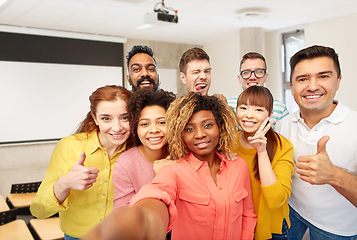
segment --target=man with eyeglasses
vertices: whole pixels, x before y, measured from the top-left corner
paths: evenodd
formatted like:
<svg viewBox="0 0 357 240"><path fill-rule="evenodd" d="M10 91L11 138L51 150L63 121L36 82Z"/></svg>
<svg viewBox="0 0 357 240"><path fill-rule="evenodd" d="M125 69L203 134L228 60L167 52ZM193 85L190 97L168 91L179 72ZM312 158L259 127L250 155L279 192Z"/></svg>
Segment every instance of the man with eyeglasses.
<svg viewBox="0 0 357 240"><path fill-rule="evenodd" d="M264 86L264 85L268 78L266 62L264 56L256 52L247 52L242 58L240 65L240 73L238 76L238 81L242 86L243 90L252 86ZM279 101L274 99L273 111L273 115L271 118L277 121L288 115L289 113L285 104ZM228 105L236 110L238 96L227 99Z"/></svg>

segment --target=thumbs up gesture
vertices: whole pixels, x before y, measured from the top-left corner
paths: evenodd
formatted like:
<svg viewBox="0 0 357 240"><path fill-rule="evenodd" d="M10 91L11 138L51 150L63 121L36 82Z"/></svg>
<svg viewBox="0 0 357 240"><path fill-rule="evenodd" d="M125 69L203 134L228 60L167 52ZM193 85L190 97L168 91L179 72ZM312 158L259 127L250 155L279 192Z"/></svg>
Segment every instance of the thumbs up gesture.
<svg viewBox="0 0 357 240"><path fill-rule="evenodd" d="M70 183L70 187L71 189L80 190L85 190L93 186L94 182L96 182L96 179L98 176L99 169L91 167L85 167L84 164L86 157L85 153L83 152L82 152L79 159L78 160L73 166L71 170L66 174L68 183Z"/></svg>
<svg viewBox="0 0 357 240"><path fill-rule="evenodd" d="M315 185L329 184L329 182L332 178L334 171L335 166L332 163L326 150L326 144L329 140L329 136L324 136L318 141L317 146L317 151L315 155L306 155L298 157L296 165L297 169L296 171L299 175L300 179L309 183Z"/></svg>

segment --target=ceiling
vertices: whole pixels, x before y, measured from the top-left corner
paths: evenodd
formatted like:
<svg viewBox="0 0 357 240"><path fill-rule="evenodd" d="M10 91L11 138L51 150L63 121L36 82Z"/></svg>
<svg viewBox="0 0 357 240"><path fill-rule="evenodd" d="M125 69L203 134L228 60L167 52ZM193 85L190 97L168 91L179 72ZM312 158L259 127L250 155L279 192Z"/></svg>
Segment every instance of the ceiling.
<svg viewBox="0 0 357 240"><path fill-rule="evenodd" d="M295 26L300 26L307 23L339 17L357 13L357 0L351 0L216 0L166 0L164 5L178 10L179 23L165 26L155 26L151 28L140 30L135 28L144 24L144 15L149 12L153 12L154 6L161 0L8 0L0 9L0 25L6 25L84 33L140 39L201 45L229 40L239 37L239 29L246 27L261 27L267 30L291 29ZM268 14L265 18L245 19L240 16L238 12L248 8L260 8Z"/></svg>

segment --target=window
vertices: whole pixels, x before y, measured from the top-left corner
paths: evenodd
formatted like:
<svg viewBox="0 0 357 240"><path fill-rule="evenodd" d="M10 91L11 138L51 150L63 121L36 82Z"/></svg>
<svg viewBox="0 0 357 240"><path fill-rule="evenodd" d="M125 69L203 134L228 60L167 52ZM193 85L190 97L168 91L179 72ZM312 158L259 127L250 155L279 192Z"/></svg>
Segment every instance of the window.
<svg viewBox="0 0 357 240"><path fill-rule="evenodd" d="M298 106L295 102L294 99L291 94L290 85L290 67L289 63L291 56L292 56L298 51L304 48L305 46L304 34L304 30L297 30L293 32L284 33L282 34L283 40L283 61L283 74L283 91L284 101L290 113L294 112L298 110Z"/></svg>

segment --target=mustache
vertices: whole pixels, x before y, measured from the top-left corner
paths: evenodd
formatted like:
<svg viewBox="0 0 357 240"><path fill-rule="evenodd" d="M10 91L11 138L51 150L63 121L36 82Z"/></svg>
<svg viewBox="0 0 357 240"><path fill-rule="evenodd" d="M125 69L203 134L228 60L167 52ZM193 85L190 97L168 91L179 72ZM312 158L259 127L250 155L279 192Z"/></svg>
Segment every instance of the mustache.
<svg viewBox="0 0 357 240"><path fill-rule="evenodd" d="M149 81L151 84L156 85L154 80L151 78L147 76L143 76L145 77L141 77L138 81L137 79L137 86L138 86L144 81Z"/></svg>

